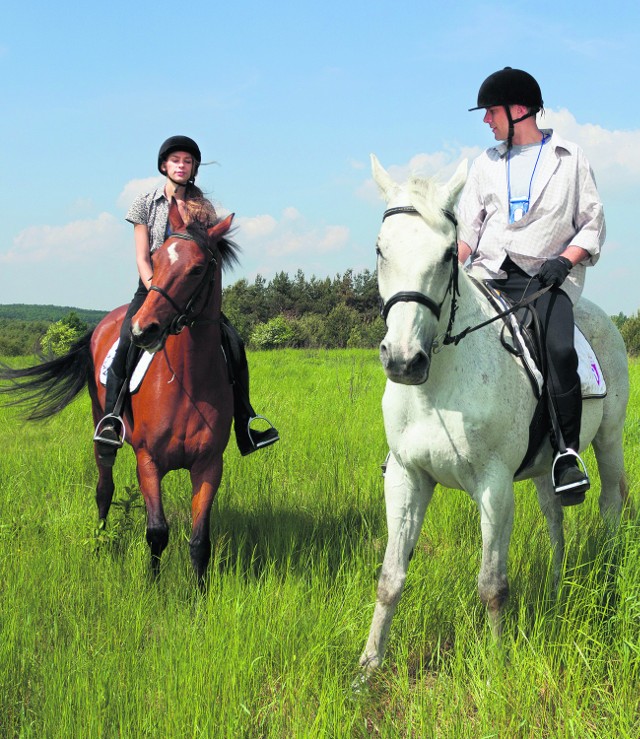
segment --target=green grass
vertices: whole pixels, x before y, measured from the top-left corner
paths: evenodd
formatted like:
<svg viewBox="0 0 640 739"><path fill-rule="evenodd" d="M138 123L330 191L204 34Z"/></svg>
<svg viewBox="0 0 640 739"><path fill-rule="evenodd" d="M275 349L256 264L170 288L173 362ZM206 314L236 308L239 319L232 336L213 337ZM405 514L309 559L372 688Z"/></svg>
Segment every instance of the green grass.
<svg viewBox="0 0 640 739"><path fill-rule="evenodd" d="M567 550L565 579L558 599L550 597L550 545L531 483L519 483L510 561L511 590L503 654L493 648L475 588L481 545L477 512L465 494L439 488L429 510L391 633L387 660L366 694L354 696L350 688L371 622L377 572L387 542L380 465L386 453L380 408L384 378L374 351L286 351L250 355L254 403L279 427L281 443L244 459L231 444L212 522L214 548L208 592L202 596L195 587L188 552L190 517L188 474L176 471L165 480L165 506L172 532L158 582L150 580L144 516L131 450L120 453L116 467L117 494L107 530L96 539L95 478L87 394L47 424L23 424L13 409L0 409L0 731L2 737L638 737L640 733L640 543L638 519L630 514L615 537L610 539L597 515L598 478L586 503L566 513ZM632 397L626 427L627 468L632 500L639 497L640 364L632 363ZM588 467L595 471L593 454L587 454Z"/></svg>

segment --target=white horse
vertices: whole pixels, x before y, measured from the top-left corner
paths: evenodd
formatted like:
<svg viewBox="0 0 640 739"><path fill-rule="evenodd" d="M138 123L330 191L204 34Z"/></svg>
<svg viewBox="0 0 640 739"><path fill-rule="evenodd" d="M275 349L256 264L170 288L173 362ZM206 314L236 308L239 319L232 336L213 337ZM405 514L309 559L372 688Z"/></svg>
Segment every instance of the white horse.
<svg viewBox="0 0 640 739"><path fill-rule="evenodd" d="M513 479L534 479L540 505L547 520L554 556L554 572L559 578L563 555L562 508L551 483L552 448L547 440L526 470L514 477L527 451L529 426L537 403L529 378L519 360L504 349L500 342L501 319L465 336L458 345L442 345L451 317L452 297L457 279L459 292L452 333L483 322L497 313L463 270L452 280L457 260L455 219L451 212L466 178L465 161L446 185L418 177L399 187L372 155L373 175L388 205L377 242L378 283L388 329L379 351L388 379L383 399L384 422L390 453L384 482L388 532L388 541L377 589L377 599L368 641L360 661L365 677L381 664L391 623L405 583L409 560L436 484L468 492L479 507L483 545L478 583L479 597L487 608L492 630L498 638L502 630L502 608L508 595L507 560L514 510ZM601 480L600 513L617 524L626 494L622 439L629 389L627 356L621 336L603 310L582 299L575 308L576 321L599 357L608 392L605 398L584 400L581 430L581 449L593 443Z"/></svg>

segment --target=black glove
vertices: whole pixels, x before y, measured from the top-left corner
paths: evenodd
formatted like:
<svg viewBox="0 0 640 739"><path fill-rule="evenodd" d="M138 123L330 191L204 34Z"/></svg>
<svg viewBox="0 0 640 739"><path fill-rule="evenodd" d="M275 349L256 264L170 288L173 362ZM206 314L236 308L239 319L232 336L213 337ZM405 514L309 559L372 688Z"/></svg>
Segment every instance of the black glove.
<svg viewBox="0 0 640 739"><path fill-rule="evenodd" d="M536 277L543 286L560 286L566 278L573 265L567 258L560 256L546 261L540 269Z"/></svg>

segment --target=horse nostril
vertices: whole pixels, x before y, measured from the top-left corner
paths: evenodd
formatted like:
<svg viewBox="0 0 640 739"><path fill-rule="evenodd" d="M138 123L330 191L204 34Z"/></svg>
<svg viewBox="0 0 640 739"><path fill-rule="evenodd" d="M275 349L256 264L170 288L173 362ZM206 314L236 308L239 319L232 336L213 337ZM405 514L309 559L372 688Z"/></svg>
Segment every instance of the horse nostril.
<svg viewBox="0 0 640 739"><path fill-rule="evenodd" d="M425 374L429 366L429 356L424 352L420 350L407 364L407 374L416 376Z"/></svg>
<svg viewBox="0 0 640 739"><path fill-rule="evenodd" d="M142 328L137 324L135 330L132 330L132 338L138 345L151 343L157 340L161 332L160 327L158 323L150 323L147 327Z"/></svg>

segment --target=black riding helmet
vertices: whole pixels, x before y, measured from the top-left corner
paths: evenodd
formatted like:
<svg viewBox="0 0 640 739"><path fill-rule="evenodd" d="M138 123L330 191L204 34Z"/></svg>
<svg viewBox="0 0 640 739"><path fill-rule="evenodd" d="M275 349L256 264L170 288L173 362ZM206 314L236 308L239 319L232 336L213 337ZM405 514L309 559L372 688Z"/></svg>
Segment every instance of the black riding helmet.
<svg viewBox="0 0 640 739"><path fill-rule="evenodd" d="M193 156L195 164L190 181L194 181L202 159L200 150L196 142L192 139L186 136L177 135L170 137L164 141L159 150L158 155L158 169L161 174L167 174L162 171L161 165L168 157L172 153L176 151L185 151Z"/></svg>
<svg viewBox="0 0 640 739"><path fill-rule="evenodd" d="M509 132L508 144L510 148L513 135L513 125L527 118L535 116L543 107L543 101L539 85L533 76L522 70L505 67L486 78L480 87L477 98L477 106L469 109L470 111L497 106L504 106L509 123ZM515 120L512 119L509 107L511 105L521 105L530 109L527 114Z"/></svg>

